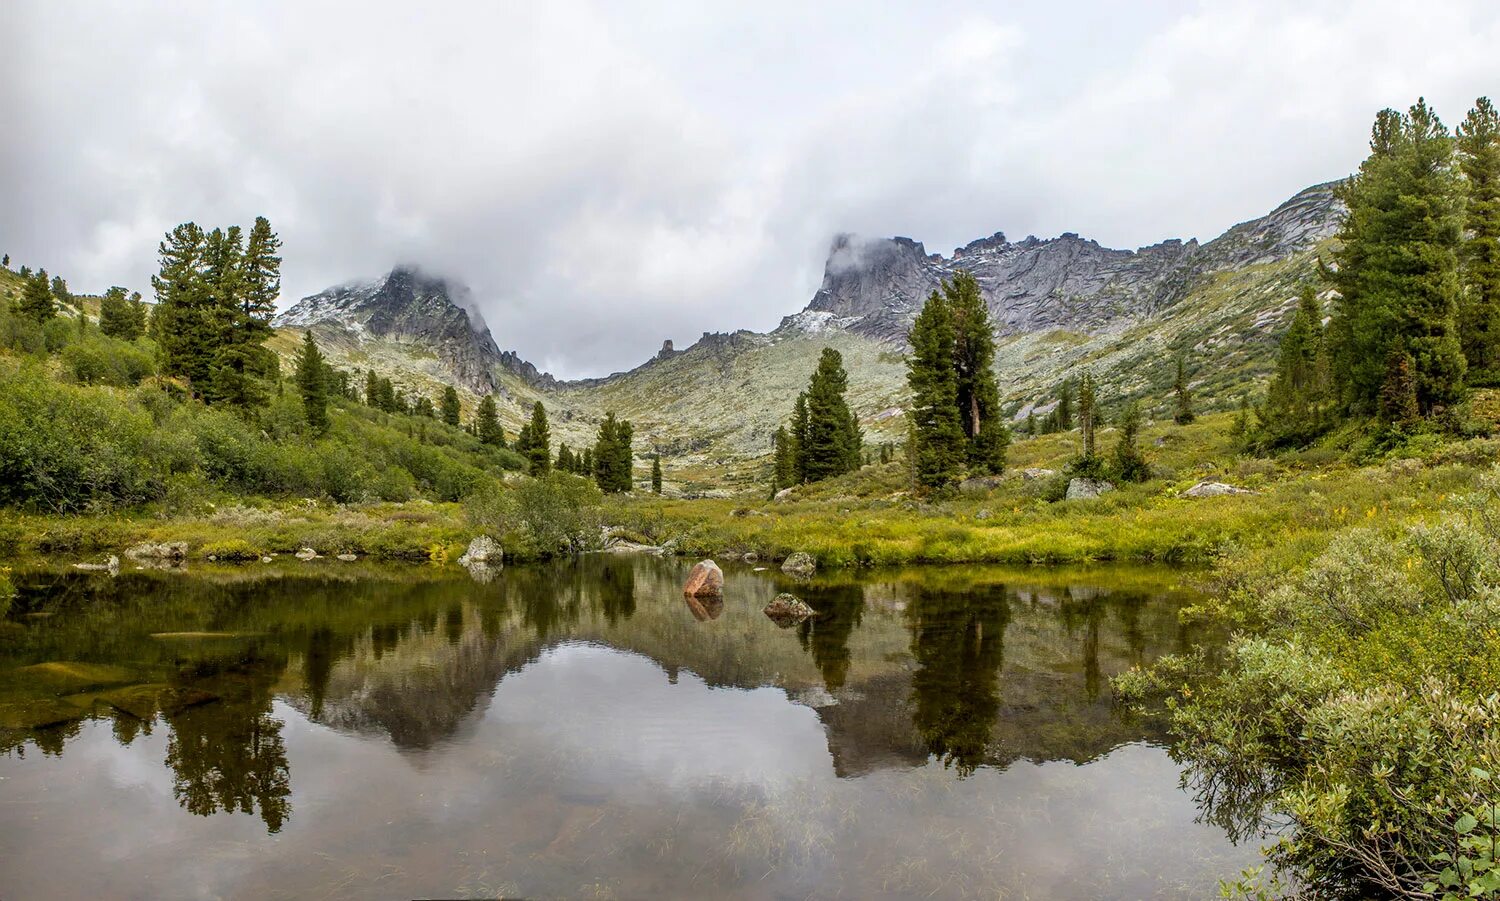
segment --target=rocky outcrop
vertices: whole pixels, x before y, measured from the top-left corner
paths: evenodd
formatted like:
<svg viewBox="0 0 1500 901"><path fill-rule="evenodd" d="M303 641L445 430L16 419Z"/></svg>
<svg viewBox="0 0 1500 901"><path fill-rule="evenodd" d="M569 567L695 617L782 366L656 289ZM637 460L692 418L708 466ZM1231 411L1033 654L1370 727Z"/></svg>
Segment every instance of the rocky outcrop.
<svg viewBox="0 0 1500 901"><path fill-rule="evenodd" d="M74 563L72 568L82 571L108 572L112 575L118 574L120 567L120 561L118 557L114 555L109 555L104 563Z"/></svg>
<svg viewBox="0 0 1500 901"><path fill-rule="evenodd" d="M496 370L506 370L539 387L554 384L554 379L511 351L501 351L479 313L469 288L410 266L400 266L373 282L346 284L303 298L273 321L277 327L311 328L324 340L356 350L367 338L377 338L435 354L442 368L455 382L480 395L497 389Z"/></svg>
<svg viewBox="0 0 1500 901"><path fill-rule="evenodd" d="M812 608L800 599L788 593L777 594L764 608L763 613L779 626L785 628L801 622L813 616L815 612Z"/></svg>
<svg viewBox="0 0 1500 901"><path fill-rule="evenodd" d="M1026 468L1021 471L1023 481L1027 482L1051 479L1057 475L1056 471L1052 469L1036 467L1038 468Z"/></svg>
<svg viewBox="0 0 1500 901"><path fill-rule="evenodd" d="M988 476L973 477L962 480L957 487L961 493L983 493L994 489L1000 486L1004 480L1003 476L992 475Z"/></svg>
<svg viewBox="0 0 1500 901"><path fill-rule="evenodd" d="M1234 495L1254 495L1254 491L1213 480L1204 480L1199 482L1182 492L1181 496L1191 498L1201 498Z"/></svg>
<svg viewBox="0 0 1500 901"><path fill-rule="evenodd" d="M294 557L299 560L306 561L317 559L319 555L315 549L308 547L304 547L295 552Z"/></svg>
<svg viewBox="0 0 1500 901"><path fill-rule="evenodd" d="M715 597L722 595L724 580L722 570L713 560L703 560L692 567L683 588L684 595L692 598Z"/></svg>
<svg viewBox="0 0 1500 901"><path fill-rule="evenodd" d="M816 560L811 554L798 551L788 556L782 563L781 571L789 575L805 577L813 575L816 570Z"/></svg>
<svg viewBox="0 0 1500 901"><path fill-rule="evenodd" d="M1108 481L1083 478L1073 478L1068 484L1065 496L1066 500L1095 499L1103 494L1114 490L1115 486Z"/></svg>
<svg viewBox="0 0 1500 901"><path fill-rule="evenodd" d="M956 249L950 258L928 253L921 243L905 237L869 239L847 234L836 237L827 257L823 282L803 313L783 319L782 330L813 331L837 327L880 339L904 343L910 324L928 294L961 270L972 272L979 284L999 336L1062 329L1089 334L1113 334L1176 303L1203 279L1215 272L1284 259L1335 233L1340 207L1328 183L1304 190L1263 218L1237 225L1207 244L1171 239L1135 250L1110 249L1070 232L1048 240L1031 237L1012 243L1000 232Z"/></svg>
<svg viewBox="0 0 1500 901"><path fill-rule="evenodd" d="M458 560L459 564L467 566L473 564L497 564L501 562L503 557L503 551L499 543L487 535L480 535L471 540L465 552Z"/></svg>

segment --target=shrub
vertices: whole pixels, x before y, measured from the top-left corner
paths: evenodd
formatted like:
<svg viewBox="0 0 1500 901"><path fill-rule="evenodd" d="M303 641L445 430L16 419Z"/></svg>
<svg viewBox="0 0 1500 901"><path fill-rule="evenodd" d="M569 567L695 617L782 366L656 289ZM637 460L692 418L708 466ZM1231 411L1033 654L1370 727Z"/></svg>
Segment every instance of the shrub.
<svg viewBox="0 0 1500 901"><path fill-rule="evenodd" d="M591 480L564 473L554 472L540 478L525 478L512 487L494 484L470 497L465 507L469 520L475 525L501 538L508 551L523 556L549 557L559 554L574 554L597 547L600 540L602 494Z"/></svg>
<svg viewBox="0 0 1500 901"><path fill-rule="evenodd" d="M1367 529L1339 538L1311 566L1259 600L1268 635L1234 641L1225 670L1182 688L1173 715L1192 782L1211 819L1244 836L1285 824L1269 856L1317 896L1497 897L1500 891L1494 851L1500 838L1500 632L1500 480L1491 477L1479 494L1460 500L1439 523L1414 526L1396 537ZM1138 691L1144 680L1135 676L1121 685Z"/></svg>

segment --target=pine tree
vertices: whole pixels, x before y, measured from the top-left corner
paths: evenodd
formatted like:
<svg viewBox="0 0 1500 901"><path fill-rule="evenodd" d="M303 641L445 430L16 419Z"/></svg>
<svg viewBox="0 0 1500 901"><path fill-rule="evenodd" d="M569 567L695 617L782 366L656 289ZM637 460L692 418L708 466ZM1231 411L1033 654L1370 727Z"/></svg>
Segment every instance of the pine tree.
<svg viewBox="0 0 1500 901"><path fill-rule="evenodd" d="M475 419L475 434L483 444L495 446L504 446L503 430L499 422L496 403L492 394L486 394L481 400L477 408Z"/></svg>
<svg viewBox="0 0 1500 901"><path fill-rule="evenodd" d="M662 476L661 459L659 453L654 453L653 458L651 476L651 487L652 493L659 495L662 493Z"/></svg>
<svg viewBox="0 0 1500 901"><path fill-rule="evenodd" d="M378 406L383 412L394 413L398 411L399 406L395 389L391 379L387 377L381 377L378 382Z"/></svg>
<svg viewBox="0 0 1500 901"><path fill-rule="evenodd" d="M554 462L554 469L561 472L572 472L576 465L571 451L567 444L561 444L557 452L556 458Z"/></svg>
<svg viewBox="0 0 1500 901"><path fill-rule="evenodd" d="M104 335L128 341L134 341L142 335L144 323L137 315L138 306L128 300L124 287L114 286L108 289L101 299L99 323L100 330Z"/></svg>
<svg viewBox="0 0 1500 901"><path fill-rule="evenodd" d="M1414 371L1415 367L1412 355L1402 350L1394 350L1387 360L1386 375L1381 388L1380 399L1380 416L1383 421L1398 428L1404 428L1415 422L1420 416L1417 381Z"/></svg>
<svg viewBox="0 0 1500 901"><path fill-rule="evenodd" d="M1459 165L1465 179L1468 195L1466 220L1467 232L1461 251L1464 292L1459 312L1459 322L1463 351L1471 371L1470 382L1500 383L1500 115L1487 97L1481 97L1457 130Z"/></svg>
<svg viewBox="0 0 1500 901"><path fill-rule="evenodd" d="M429 397L423 395L418 396L413 405L413 414L423 418L436 418L436 410Z"/></svg>
<svg viewBox="0 0 1500 901"><path fill-rule="evenodd" d="M792 441L786 428L779 426L772 435L773 467L771 489L770 493L772 497L781 490L797 484L795 452Z"/></svg>
<svg viewBox="0 0 1500 901"><path fill-rule="evenodd" d="M1025 432L1028 437L1036 437L1038 428L1037 422L1033 411L1028 411L1025 426Z"/></svg>
<svg viewBox="0 0 1500 901"><path fill-rule="evenodd" d="M1053 412L1055 417L1055 430L1062 431L1071 431L1073 427L1073 404L1072 399L1075 392L1071 379L1066 379L1061 383L1058 402Z"/></svg>
<svg viewBox="0 0 1500 901"><path fill-rule="evenodd" d="M204 273L205 234L195 223L189 222L174 227L159 245L160 272L151 278L157 302L152 321L153 336L157 344L163 374L185 378L194 392L201 393L209 383L218 337L219 324L214 314L214 304Z"/></svg>
<svg viewBox="0 0 1500 901"><path fill-rule="evenodd" d="M41 324L57 315L46 272L43 268L27 279L21 295L15 304L15 309L18 314Z"/></svg>
<svg viewBox="0 0 1500 901"><path fill-rule="evenodd" d="M532 415L527 426L528 432L527 448L523 453L530 465L530 470L533 475L547 474L551 467L550 430L545 410L541 401L535 401L533 408Z"/></svg>
<svg viewBox="0 0 1500 901"><path fill-rule="evenodd" d="M1119 425L1119 436L1114 452L1112 472L1115 478L1122 482L1143 482L1150 478L1150 469L1138 445L1138 436L1141 418L1138 406L1135 402L1131 402L1122 413Z"/></svg>
<svg viewBox="0 0 1500 901"><path fill-rule="evenodd" d="M326 374L326 362L313 337L312 332L304 332L304 342L298 358L295 379L301 395L305 419L312 434L320 436L327 432L329 425Z"/></svg>
<svg viewBox="0 0 1500 901"><path fill-rule="evenodd" d="M0 267L4 268L9 269L10 263L10 258L8 253L3 255L3 259L0 259Z"/></svg>
<svg viewBox="0 0 1500 901"><path fill-rule="evenodd" d="M1346 207L1332 266L1323 267L1324 277L1340 292L1329 333L1335 370L1350 411L1367 414L1379 406L1387 361L1401 352L1411 355L1419 409L1429 414L1460 400L1466 366L1457 328L1459 294L1458 257L1463 225L1463 185L1454 162L1454 141L1433 111L1421 100L1404 116L1392 110L1381 111L1372 130L1371 153L1355 175L1335 191Z"/></svg>
<svg viewBox="0 0 1500 901"><path fill-rule="evenodd" d="M1268 390L1266 401L1257 415L1254 443L1262 449L1305 445L1326 430L1331 423L1329 408L1331 400L1330 370L1323 327L1321 306L1312 288L1308 286L1301 292L1298 309L1280 343L1276 371Z"/></svg>
<svg viewBox="0 0 1500 901"><path fill-rule="evenodd" d="M585 447L577 462L578 468L578 474L591 477L594 466L593 452L592 448Z"/></svg>
<svg viewBox="0 0 1500 901"><path fill-rule="evenodd" d="M923 487L937 490L957 481L965 458L965 436L958 406L957 376L953 366L955 337L953 317L944 296L934 290L914 321L909 338L912 350L908 358L908 384L911 390L911 438L908 446L916 483Z"/></svg>
<svg viewBox="0 0 1500 901"><path fill-rule="evenodd" d="M633 428L628 421L617 420L613 413L609 411L600 426L593 452L593 474L600 489L607 493L629 492L633 486L633 452L631 446L633 438Z"/></svg>
<svg viewBox="0 0 1500 901"><path fill-rule="evenodd" d="M1191 424L1197 417L1193 409L1191 392L1188 385L1184 359L1178 358L1176 365L1176 376L1174 382L1174 421L1180 425Z"/></svg>
<svg viewBox="0 0 1500 901"><path fill-rule="evenodd" d="M440 403L441 418L448 426L456 427L460 426L461 416L460 400L455 389L452 385L447 385L444 389Z"/></svg>
<svg viewBox="0 0 1500 901"><path fill-rule="evenodd" d="M66 281L60 276L54 276L51 280L51 293L54 300L57 304L66 304L71 305L72 301L72 296L68 288Z"/></svg>
<svg viewBox="0 0 1500 901"><path fill-rule="evenodd" d="M855 418L846 401L847 377L839 352L831 348L824 348L805 394L806 428L799 442L804 480L810 482L822 480L858 469L861 463L862 437Z"/></svg>
<svg viewBox="0 0 1500 901"><path fill-rule="evenodd" d="M1237 444L1243 445L1249 439L1251 406L1247 395L1242 394L1236 415L1231 426L1231 436Z"/></svg>
<svg viewBox="0 0 1500 901"><path fill-rule="evenodd" d="M971 471L997 474L1003 471L1010 433L1001 415L998 387L993 368L995 350L993 333L989 313L975 278L968 271L961 271L942 285L953 320L954 336L953 366L955 370L957 403L962 427L966 440L965 461Z"/></svg>
<svg viewBox="0 0 1500 901"><path fill-rule="evenodd" d="M800 392L794 404L794 408L788 440L792 462L793 484L802 484L808 481L806 451L809 420L806 392Z"/></svg>
<svg viewBox="0 0 1500 901"><path fill-rule="evenodd" d="M271 322L275 315L275 305L280 292L281 240L271 229L268 219L262 216L256 218L243 254L240 278L238 334L237 339L241 344L259 349L261 344L273 333Z"/></svg>
<svg viewBox="0 0 1500 901"><path fill-rule="evenodd" d="M1085 372L1081 378L1077 390L1078 422L1082 439L1082 453L1072 466L1072 471L1079 476L1090 478L1097 477L1103 468L1096 454L1095 436L1098 415L1095 383L1090 373Z"/></svg>

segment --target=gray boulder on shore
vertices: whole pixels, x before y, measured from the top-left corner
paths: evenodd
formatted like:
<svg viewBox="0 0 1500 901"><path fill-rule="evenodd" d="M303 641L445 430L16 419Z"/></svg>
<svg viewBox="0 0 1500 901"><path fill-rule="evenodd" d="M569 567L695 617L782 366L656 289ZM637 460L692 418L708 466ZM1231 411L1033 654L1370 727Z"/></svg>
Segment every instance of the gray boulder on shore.
<svg viewBox="0 0 1500 901"><path fill-rule="evenodd" d="M129 548L124 552L126 557L133 560L183 560L186 556L188 548L187 542L180 542L146 543L138 544Z"/></svg>
<svg viewBox="0 0 1500 901"><path fill-rule="evenodd" d="M503 551L499 543L487 535L480 535L471 540L465 553L457 560L460 565L501 563L503 556Z"/></svg>
<svg viewBox="0 0 1500 901"><path fill-rule="evenodd" d="M1213 497L1233 495L1254 495L1254 491L1214 480L1204 480L1199 482L1182 492L1182 497L1196 498Z"/></svg>
<svg viewBox="0 0 1500 901"><path fill-rule="evenodd" d="M1069 482L1065 496L1067 500L1094 499L1107 492L1115 490L1115 486L1111 482L1085 478L1074 478Z"/></svg>
<svg viewBox="0 0 1500 901"><path fill-rule="evenodd" d="M811 576L816 570L816 560L810 553L798 551L791 554L783 562L781 568L782 572L796 576Z"/></svg>

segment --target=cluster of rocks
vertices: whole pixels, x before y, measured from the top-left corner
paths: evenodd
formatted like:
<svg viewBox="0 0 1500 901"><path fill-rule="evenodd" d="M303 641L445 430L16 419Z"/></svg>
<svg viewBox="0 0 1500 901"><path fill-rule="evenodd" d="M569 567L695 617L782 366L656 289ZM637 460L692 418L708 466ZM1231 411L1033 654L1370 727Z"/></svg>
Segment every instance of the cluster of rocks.
<svg viewBox="0 0 1500 901"><path fill-rule="evenodd" d="M695 564L689 572L683 587L683 594L689 608L697 620L717 619L723 608L724 574L716 561L706 559ZM790 593L779 593L763 610L764 614L779 626L784 628L804 621L815 614L814 610L800 599ZM783 572L802 578L810 576L816 571L816 560L809 553L797 552L787 557L782 566Z"/></svg>

